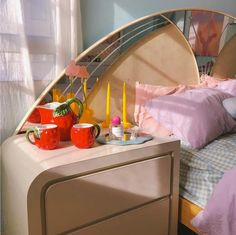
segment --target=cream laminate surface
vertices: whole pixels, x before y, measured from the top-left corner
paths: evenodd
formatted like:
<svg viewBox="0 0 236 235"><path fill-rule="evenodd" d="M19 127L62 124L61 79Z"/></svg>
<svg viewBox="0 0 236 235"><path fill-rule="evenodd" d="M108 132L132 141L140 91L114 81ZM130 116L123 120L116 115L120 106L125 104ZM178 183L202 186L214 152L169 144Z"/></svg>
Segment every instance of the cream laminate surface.
<svg viewBox="0 0 236 235"><path fill-rule="evenodd" d="M25 135L18 135L10 137L2 146L2 162L3 182L2 186L3 192L3 208L5 235L24 235L28 234L33 235L37 235L46 234L45 205L45 195L48 188L53 185L59 182L96 173L102 171L124 166L128 164L135 164L138 162L147 160L170 154L172 165L172 175L177 176L172 179L171 187L171 204L170 220L174 221L170 228L171 234L175 234L177 226L178 196L178 174L179 164L178 160L179 152L179 140L157 138L140 145L119 146L111 145L96 145L92 148L88 149L79 149L73 146L68 142L63 143L59 149L49 151L41 150L35 146L26 141Z"/></svg>

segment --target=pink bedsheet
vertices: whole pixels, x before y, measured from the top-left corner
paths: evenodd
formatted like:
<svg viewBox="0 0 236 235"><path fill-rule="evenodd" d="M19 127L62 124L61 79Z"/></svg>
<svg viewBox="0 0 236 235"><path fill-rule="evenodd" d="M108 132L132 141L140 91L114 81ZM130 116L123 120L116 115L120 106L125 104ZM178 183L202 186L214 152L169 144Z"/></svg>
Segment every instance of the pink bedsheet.
<svg viewBox="0 0 236 235"><path fill-rule="evenodd" d="M236 235L236 166L225 173L223 177L215 187L212 195L207 205L204 210L199 213L192 221L193 226L197 228L201 235Z"/></svg>

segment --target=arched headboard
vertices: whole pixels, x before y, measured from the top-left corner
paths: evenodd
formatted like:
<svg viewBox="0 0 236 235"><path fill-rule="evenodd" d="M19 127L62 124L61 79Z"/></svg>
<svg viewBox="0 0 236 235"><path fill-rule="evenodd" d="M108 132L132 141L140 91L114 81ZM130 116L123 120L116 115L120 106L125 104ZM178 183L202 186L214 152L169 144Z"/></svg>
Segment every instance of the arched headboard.
<svg viewBox="0 0 236 235"><path fill-rule="evenodd" d="M95 114L95 118L99 120L105 120L105 107L107 83L110 81L111 87L111 115L121 115L122 111L122 88L123 82L126 82L127 96L127 117L129 121L133 121L134 106L135 100L135 82L138 81L142 83L173 86L179 84L197 84L199 81L199 73L194 55L187 41L175 24L169 24L151 33L127 50L123 55L119 57L111 67L102 75L90 94L88 98L88 102L91 108L96 111Z"/></svg>
<svg viewBox="0 0 236 235"><path fill-rule="evenodd" d="M107 35L82 53L76 59L76 63L81 64L86 66L90 73L90 77L88 82L88 86L92 87L88 95L87 100L90 108L94 109L94 118L99 122L105 120L106 106L106 93L108 80L111 86L111 115L122 115L122 92L123 82L126 82L127 94L127 118L129 122L134 122L135 86L135 82L157 85L165 85L170 86L180 84L198 84L200 79L196 59L194 53L184 35L174 23L167 18L169 13L164 15L155 13L151 15L141 18ZM226 77L234 77L236 73L234 63L236 55L236 35L222 50L214 65L213 71L213 75L219 78ZM14 133L19 133L25 130L28 118L39 102L58 85L62 84L65 94L70 86L64 82L69 80L64 71L56 79L51 82L22 120ZM79 79L77 79L75 85L77 88L76 96L81 90ZM103 67L107 67L99 75L95 74ZM99 77L98 82L94 83L97 77Z"/></svg>

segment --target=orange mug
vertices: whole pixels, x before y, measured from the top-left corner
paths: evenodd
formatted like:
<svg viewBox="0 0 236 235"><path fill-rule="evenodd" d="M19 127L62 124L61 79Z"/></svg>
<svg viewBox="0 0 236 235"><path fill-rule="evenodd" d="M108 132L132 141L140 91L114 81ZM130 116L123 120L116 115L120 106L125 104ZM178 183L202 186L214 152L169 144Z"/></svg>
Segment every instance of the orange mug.
<svg viewBox="0 0 236 235"><path fill-rule="evenodd" d="M100 133L100 129L99 125L95 124L83 123L79 123L81 124L75 124L71 129L71 140L74 145L79 148L89 148L93 146L96 138L98 137Z"/></svg>
<svg viewBox="0 0 236 235"><path fill-rule="evenodd" d="M44 124L33 127L31 127L27 130L26 135L27 140L32 144L33 144L42 149L49 150L57 148L59 144L60 138L60 133L58 128L57 125L53 124ZM33 136L30 135L34 134L33 135Z"/></svg>

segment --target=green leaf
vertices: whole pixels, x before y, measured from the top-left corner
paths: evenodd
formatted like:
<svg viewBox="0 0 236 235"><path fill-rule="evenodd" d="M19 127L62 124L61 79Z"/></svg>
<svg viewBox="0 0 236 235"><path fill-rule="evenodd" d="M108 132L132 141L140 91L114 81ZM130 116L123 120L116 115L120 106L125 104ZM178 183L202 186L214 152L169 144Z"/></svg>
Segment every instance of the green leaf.
<svg viewBox="0 0 236 235"><path fill-rule="evenodd" d="M64 116L70 112L71 110L69 106L67 105L69 104L64 103L62 104L55 109L53 113L53 117Z"/></svg>

